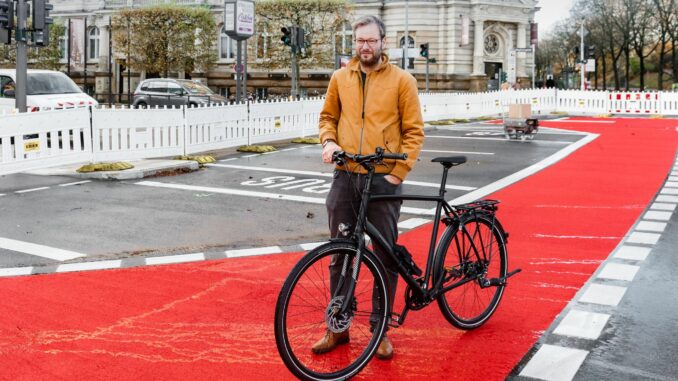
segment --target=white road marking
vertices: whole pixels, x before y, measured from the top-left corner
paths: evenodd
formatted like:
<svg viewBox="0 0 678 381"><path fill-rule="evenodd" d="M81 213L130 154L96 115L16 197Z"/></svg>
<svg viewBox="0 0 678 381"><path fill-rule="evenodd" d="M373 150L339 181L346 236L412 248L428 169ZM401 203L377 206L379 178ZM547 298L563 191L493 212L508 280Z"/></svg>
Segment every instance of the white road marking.
<svg viewBox="0 0 678 381"><path fill-rule="evenodd" d="M233 258L251 256L282 253L282 249L277 246L272 246L270 247L264 247L247 249L233 250L229 250L225 251L225 255L229 258Z"/></svg>
<svg viewBox="0 0 678 381"><path fill-rule="evenodd" d="M571 381L586 358L589 352L584 350L576 349L544 344L539 349L523 369L520 373L520 376L531 377L543 380L554 381Z"/></svg>
<svg viewBox="0 0 678 381"><path fill-rule="evenodd" d="M258 152L257 154L253 154L241 156L240 158L248 158L255 157L260 155Z"/></svg>
<svg viewBox="0 0 678 381"><path fill-rule="evenodd" d="M538 233L533 235L538 238L549 238L572 239L597 239L595 240L602 239L617 240L622 237L610 236L594 236L572 235L560 235L542 234Z"/></svg>
<svg viewBox="0 0 678 381"><path fill-rule="evenodd" d="M146 265L153 265L168 264L189 262L206 260L205 259L204 253L193 253L187 254L168 256L154 257L149 257L145 259Z"/></svg>
<svg viewBox="0 0 678 381"><path fill-rule="evenodd" d="M248 197L257 197L291 201L295 201L314 204L325 205L325 198L318 198L279 194L275 193L248 191L240 190L236 189L208 187L177 184L148 181L134 183L138 185L163 188L181 190L234 195ZM419 215L433 215L435 210L432 211L428 209L407 207L402 207L400 212L405 213Z"/></svg>
<svg viewBox="0 0 678 381"><path fill-rule="evenodd" d="M648 247L632 246L623 245L615 252L614 257L622 259L627 259L631 260L642 261L646 259L652 249Z"/></svg>
<svg viewBox="0 0 678 381"><path fill-rule="evenodd" d="M570 310L566 316L561 321L558 326L553 332L555 334L581 338L593 340L598 338L610 317L610 314L605 314L576 310Z"/></svg>
<svg viewBox="0 0 678 381"><path fill-rule="evenodd" d="M15 276L28 275L32 274L33 268L34 267L17 267L13 268L1 268L0 271L0 277L6 277Z"/></svg>
<svg viewBox="0 0 678 381"><path fill-rule="evenodd" d="M453 205L467 203L479 199L517 182L538 172L556 163L590 142L600 136L596 134L587 134L584 138L562 149L550 156L533 165L483 187L452 200L449 204Z"/></svg>
<svg viewBox="0 0 678 381"><path fill-rule="evenodd" d="M35 188L28 189L16 191L14 192L18 194L26 193L43 190L49 189L49 187L39 187Z"/></svg>
<svg viewBox="0 0 678 381"><path fill-rule="evenodd" d="M219 162L225 162L237 160L239 159L239 157L236 157L232 158L219 160Z"/></svg>
<svg viewBox="0 0 678 381"><path fill-rule="evenodd" d="M430 135L425 136L427 139L432 138L450 139L473 140L496 141L500 141L523 142L519 140L508 140L505 138L490 138L484 137L452 136L446 136ZM548 145L568 145L573 143L569 141L554 141L536 140L532 140L529 144Z"/></svg>
<svg viewBox="0 0 678 381"><path fill-rule="evenodd" d="M572 123L603 124L613 124L617 122L613 121L609 121L591 120L576 120L566 119L564 118L562 119L544 120L544 122L559 122Z"/></svg>
<svg viewBox="0 0 678 381"><path fill-rule="evenodd" d="M495 155L495 153L487 152L482 152L462 151L455 151L435 150L421 150L421 152L432 153L439 153L454 154L458 154L479 155Z"/></svg>
<svg viewBox="0 0 678 381"><path fill-rule="evenodd" d="M673 202L678 203L678 196L660 195L658 195L656 199L656 201L663 202Z"/></svg>
<svg viewBox="0 0 678 381"><path fill-rule="evenodd" d="M675 211L676 207L676 204L668 203L662 203L656 202L651 205L650 209L662 210L667 211Z"/></svg>
<svg viewBox="0 0 678 381"><path fill-rule="evenodd" d="M617 306L623 297L627 289L626 287L622 287L609 285L595 284L596 283L590 285L579 299L580 302L611 306Z"/></svg>
<svg viewBox="0 0 678 381"><path fill-rule="evenodd" d="M327 243L327 241L323 241L325 242L318 242L301 244L300 246L304 251L308 251Z"/></svg>
<svg viewBox="0 0 678 381"><path fill-rule="evenodd" d="M646 221L640 221L637 225L635 229L641 231L663 232L664 231L667 224L667 223L658 222Z"/></svg>
<svg viewBox="0 0 678 381"><path fill-rule="evenodd" d="M62 264L57 267L56 272L73 272L78 271L99 270L116 268L120 268L122 261L120 260L107 260L109 261L104 261L86 262L80 263Z"/></svg>
<svg viewBox="0 0 678 381"><path fill-rule="evenodd" d="M660 192L660 194L667 195L678 195L678 188L670 188L664 187Z"/></svg>
<svg viewBox="0 0 678 381"><path fill-rule="evenodd" d="M666 188L667 187L674 187L672 188L678 187L678 182L668 181L665 183Z"/></svg>
<svg viewBox="0 0 678 381"><path fill-rule="evenodd" d="M0 197L3 196L5 196L5 194L0 193Z"/></svg>
<svg viewBox="0 0 678 381"><path fill-rule="evenodd" d="M304 175L313 176L326 177L330 178L333 177L333 172L322 172L299 170L250 166L223 164L205 164L208 166L224 168L239 169L251 171L271 172L275 173ZM441 183L433 183L405 180L405 184L410 185L426 187L439 188ZM471 187L454 185L446 185L446 189L451 189L467 191L476 189L475 187Z"/></svg>
<svg viewBox="0 0 678 381"><path fill-rule="evenodd" d="M406 229L412 229L430 222L430 220L429 219L417 218L413 218L403 221L402 221L397 224L399 228Z"/></svg>
<svg viewBox="0 0 678 381"><path fill-rule="evenodd" d="M639 269L639 266L630 265L615 263L607 263L598 275L598 278L607 279L621 280L626 281L632 281L636 274Z"/></svg>
<svg viewBox="0 0 678 381"><path fill-rule="evenodd" d="M87 256L84 254L55 248L47 246L30 243L6 238L0 238L0 248L27 254L60 261L64 261Z"/></svg>
<svg viewBox="0 0 678 381"><path fill-rule="evenodd" d="M678 181L678 176L674 175L673 174L672 172L672 176L669 176L668 181Z"/></svg>
<svg viewBox="0 0 678 381"><path fill-rule="evenodd" d="M639 232L634 232L629 235L626 241L630 243L647 244L651 245L656 244L662 234Z"/></svg>
<svg viewBox="0 0 678 381"><path fill-rule="evenodd" d="M666 221L670 220L672 214L671 212L651 211L647 211L643 217L644 219L657 220Z"/></svg>
<svg viewBox="0 0 678 381"><path fill-rule="evenodd" d="M78 185L88 183L92 181L90 180L85 180L83 181L73 182L71 183L59 184L59 186L64 187L75 185Z"/></svg>

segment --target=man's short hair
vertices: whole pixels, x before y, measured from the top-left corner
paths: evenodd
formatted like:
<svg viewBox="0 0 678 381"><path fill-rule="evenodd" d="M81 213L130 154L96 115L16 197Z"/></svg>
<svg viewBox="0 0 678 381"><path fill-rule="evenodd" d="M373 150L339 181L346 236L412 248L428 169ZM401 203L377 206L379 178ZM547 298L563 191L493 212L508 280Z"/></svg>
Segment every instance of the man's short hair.
<svg viewBox="0 0 678 381"><path fill-rule="evenodd" d="M382 20L376 16L368 15L369 16L364 16L360 18L353 24L352 28L354 36L357 29L360 27L366 26L371 24L375 24L379 27L380 35L381 39L385 38L386 32L385 26Z"/></svg>

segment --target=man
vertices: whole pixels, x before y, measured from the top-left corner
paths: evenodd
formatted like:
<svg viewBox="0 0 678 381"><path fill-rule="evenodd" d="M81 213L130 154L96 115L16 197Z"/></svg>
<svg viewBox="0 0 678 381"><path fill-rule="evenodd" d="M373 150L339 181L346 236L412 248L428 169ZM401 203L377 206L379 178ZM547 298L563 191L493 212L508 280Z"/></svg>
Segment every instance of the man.
<svg viewBox="0 0 678 381"><path fill-rule="evenodd" d="M330 80L323 108L320 115L320 140L323 146L322 159L324 163L332 163L332 153L342 150L350 153L367 154L374 153L377 147L382 147L388 153L408 153L408 161L388 161L376 168L377 175L373 178L372 191L379 194L401 194L401 184L416 162L424 139L422 118L416 81L412 75L389 63L388 57L383 53L386 44L384 23L376 16L367 16L359 19L352 27L356 54L346 67L335 72ZM341 222L355 225L366 170L349 161L345 166L336 168L332 185L326 201L331 237L339 237L338 227ZM367 217L392 245L397 241L397 222L399 218L401 201L380 201L371 203ZM326 336L313 345L312 350L317 354L329 352L337 346L349 342L349 331L337 334L328 331ZM389 274L389 296L394 299L398 275L395 263L377 247L374 252L381 258ZM390 359L394 352L388 337L384 336L375 356L380 359ZM335 289L342 263L330 263L330 276L331 292Z"/></svg>

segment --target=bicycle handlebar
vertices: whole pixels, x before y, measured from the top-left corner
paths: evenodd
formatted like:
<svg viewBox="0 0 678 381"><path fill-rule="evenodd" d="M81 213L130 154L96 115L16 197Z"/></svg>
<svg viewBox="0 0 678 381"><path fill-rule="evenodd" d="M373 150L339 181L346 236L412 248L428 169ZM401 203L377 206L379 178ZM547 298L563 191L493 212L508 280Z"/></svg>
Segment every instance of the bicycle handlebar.
<svg viewBox="0 0 678 381"><path fill-rule="evenodd" d="M381 163L384 159L401 160L406 160L408 157L407 153L385 153L382 147L377 147L374 154L365 155L351 154L344 151L335 151L332 156L332 160L342 167L345 163L345 159L349 159L361 165L366 165L369 163Z"/></svg>

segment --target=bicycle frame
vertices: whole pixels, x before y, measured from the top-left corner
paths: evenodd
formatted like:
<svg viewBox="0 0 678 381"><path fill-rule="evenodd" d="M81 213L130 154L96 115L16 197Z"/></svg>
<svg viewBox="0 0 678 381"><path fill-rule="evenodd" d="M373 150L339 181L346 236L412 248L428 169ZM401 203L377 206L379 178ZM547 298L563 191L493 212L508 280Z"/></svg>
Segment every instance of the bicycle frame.
<svg viewBox="0 0 678 381"><path fill-rule="evenodd" d="M439 223L434 224L429 246L427 262L422 283L418 282L415 278L408 274L404 266L395 254L394 247L388 243L379 231L366 218L367 208L370 202L382 200L403 200L436 202L435 216L434 221L440 221L444 209L446 215L459 216L454 208L450 206L444 198L446 191L445 186L449 167L444 167L443 175L440 188L437 196L407 194L395 195L372 195L370 189L374 171L374 166L367 166L368 172L365 185L363 189L360 208L352 238L358 245L357 264L361 259L362 252L366 249L364 232L371 238L373 243L378 245L391 257L398 267L398 272L413 291L428 300L432 300L441 290L442 279L434 285L429 286L433 276L434 254L438 242L437 238L439 229ZM358 275L358 266L354 266L351 277L353 280L349 285L346 296L352 295ZM343 264L342 273L342 279L346 279L348 271L348 261ZM446 291L472 280L467 279L443 289ZM346 313L351 303L344 303L341 313ZM343 282L339 281L337 292L342 289ZM350 302L350 297L344 300Z"/></svg>

